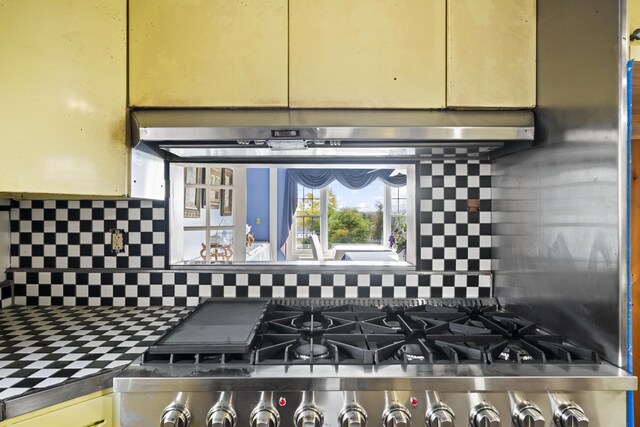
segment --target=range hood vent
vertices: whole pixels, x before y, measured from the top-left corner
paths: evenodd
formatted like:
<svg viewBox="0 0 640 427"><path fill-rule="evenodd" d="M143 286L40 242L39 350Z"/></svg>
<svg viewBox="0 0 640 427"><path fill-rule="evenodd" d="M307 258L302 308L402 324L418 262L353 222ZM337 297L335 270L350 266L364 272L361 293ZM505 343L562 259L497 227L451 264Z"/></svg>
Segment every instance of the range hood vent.
<svg viewBox="0 0 640 427"><path fill-rule="evenodd" d="M493 158L532 147L534 137L534 120L532 111L458 111L436 110L306 110L272 109L141 109L132 111L132 196L145 179L140 175L152 168L156 171L165 160L178 162L231 161L266 163L318 160L325 161L416 161L432 159Z"/></svg>
<svg viewBox="0 0 640 427"><path fill-rule="evenodd" d="M182 158L273 156L273 151L298 152L294 155L347 156L365 154L362 150L347 154L354 148L365 148L368 155L376 155L376 149L381 156L396 155L417 155L423 157L438 155L456 157L472 154L481 155L502 147L508 142L532 142L534 134L532 111L432 111L402 110L206 110L154 110L133 111L133 144L145 143ZM421 148L449 148L449 150L417 150Z"/></svg>

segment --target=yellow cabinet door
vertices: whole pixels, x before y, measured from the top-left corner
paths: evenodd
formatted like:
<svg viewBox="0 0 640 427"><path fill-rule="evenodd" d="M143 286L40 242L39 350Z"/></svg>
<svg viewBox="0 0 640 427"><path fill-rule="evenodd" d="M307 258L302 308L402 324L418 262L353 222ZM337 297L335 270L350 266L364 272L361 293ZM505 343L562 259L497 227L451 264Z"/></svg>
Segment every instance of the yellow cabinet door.
<svg viewBox="0 0 640 427"><path fill-rule="evenodd" d="M140 106L185 107L269 107L287 106L287 0L129 0L129 105Z"/></svg>
<svg viewBox="0 0 640 427"><path fill-rule="evenodd" d="M447 106L452 107L533 107L536 101L536 0L449 0L448 4L447 35Z"/></svg>
<svg viewBox="0 0 640 427"><path fill-rule="evenodd" d="M39 193L116 196L127 194L128 154L125 137L126 105L126 0L0 0L0 121L0 193Z"/></svg>
<svg viewBox="0 0 640 427"><path fill-rule="evenodd" d="M443 108L445 104L445 0L289 0L289 103L291 107L310 108Z"/></svg>
<svg viewBox="0 0 640 427"><path fill-rule="evenodd" d="M70 404L62 404L55 407L39 411L32 418L28 415L22 416L15 423L11 420L7 420L1 423L0 426L17 427L114 427L113 416L113 394L90 399L80 403Z"/></svg>

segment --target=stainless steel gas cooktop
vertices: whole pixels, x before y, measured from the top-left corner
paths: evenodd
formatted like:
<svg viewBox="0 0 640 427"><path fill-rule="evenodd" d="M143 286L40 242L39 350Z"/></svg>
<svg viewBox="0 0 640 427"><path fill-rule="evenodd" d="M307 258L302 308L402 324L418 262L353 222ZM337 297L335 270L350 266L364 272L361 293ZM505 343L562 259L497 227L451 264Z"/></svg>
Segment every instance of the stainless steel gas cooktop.
<svg viewBox="0 0 640 427"><path fill-rule="evenodd" d="M501 309L496 299L475 299L396 300L374 299L341 300L301 299L265 300L207 300L191 315L147 351L142 358L114 380L121 399L121 425L202 426L243 426L276 427L280 424L302 426L364 426L367 422L392 427L425 424L429 427L461 425L484 427L506 425L543 427L548 426L624 425L625 390L635 387L635 378L599 359L597 352L566 341L563 337L541 330L537 325Z"/></svg>

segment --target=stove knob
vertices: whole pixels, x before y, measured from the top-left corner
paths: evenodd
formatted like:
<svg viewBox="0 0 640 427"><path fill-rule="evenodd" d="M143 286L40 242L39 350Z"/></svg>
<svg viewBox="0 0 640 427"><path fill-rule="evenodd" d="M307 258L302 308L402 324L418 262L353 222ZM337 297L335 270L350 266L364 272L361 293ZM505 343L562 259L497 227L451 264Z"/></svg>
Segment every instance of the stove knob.
<svg viewBox="0 0 640 427"><path fill-rule="evenodd" d="M189 427L191 418L191 415L189 411L183 404L179 403L174 403L165 408L163 415L161 419L161 427Z"/></svg>
<svg viewBox="0 0 640 427"><path fill-rule="evenodd" d="M513 417L514 425L517 427L545 427L545 420L539 408L531 402L523 401L515 410Z"/></svg>
<svg viewBox="0 0 640 427"><path fill-rule="evenodd" d="M366 423L367 417L366 413L363 407L358 404L351 404L344 407L341 411L339 415L339 423L340 427L366 427Z"/></svg>
<svg viewBox="0 0 640 427"><path fill-rule="evenodd" d="M561 404L558 406L554 414L554 421L557 427L589 427L589 420L585 414L581 407L571 402Z"/></svg>
<svg viewBox="0 0 640 427"><path fill-rule="evenodd" d="M494 406L486 402L483 402L475 406L471 413L470 419L470 423L472 427L500 427L501 423L498 411Z"/></svg>
<svg viewBox="0 0 640 427"><path fill-rule="evenodd" d="M295 427L322 427L324 420L323 415L319 408L315 404L311 403L306 403L300 406L299 406L294 415L295 423Z"/></svg>
<svg viewBox="0 0 640 427"><path fill-rule="evenodd" d="M280 420L279 414L276 409L272 406L264 403L260 403L252 412L250 417L251 421L250 420L251 427L278 427Z"/></svg>
<svg viewBox="0 0 640 427"><path fill-rule="evenodd" d="M409 427L411 420L411 415L409 411L403 406L398 404L393 404L386 408L383 414L383 427Z"/></svg>
<svg viewBox="0 0 640 427"><path fill-rule="evenodd" d="M425 418L426 426L429 427L455 427L455 418L452 411L450 407L442 403L438 405L433 407L428 410Z"/></svg>
<svg viewBox="0 0 640 427"><path fill-rule="evenodd" d="M207 427L234 427L237 423L237 416L235 412L231 406L221 403L219 403L213 406L207 415Z"/></svg>

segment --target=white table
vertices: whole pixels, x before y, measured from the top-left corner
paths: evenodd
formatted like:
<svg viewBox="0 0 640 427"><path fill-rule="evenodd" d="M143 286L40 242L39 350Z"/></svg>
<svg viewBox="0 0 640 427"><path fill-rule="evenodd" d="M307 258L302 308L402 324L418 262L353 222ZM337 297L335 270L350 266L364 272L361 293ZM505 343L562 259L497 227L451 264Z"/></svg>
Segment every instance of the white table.
<svg viewBox="0 0 640 427"><path fill-rule="evenodd" d="M335 249L335 253L334 260L342 260L346 252L390 252L391 250L388 245L372 244L357 244L341 243L336 243L332 248Z"/></svg>
<svg viewBox="0 0 640 427"><path fill-rule="evenodd" d="M341 260L346 261L366 261L389 262L394 262L399 261L398 255L392 251L388 250L389 251L363 251L353 252L349 251L344 254Z"/></svg>
<svg viewBox="0 0 640 427"><path fill-rule="evenodd" d="M246 246L246 261L272 261L271 252L271 247L270 242L266 241L255 241L252 246Z"/></svg>

